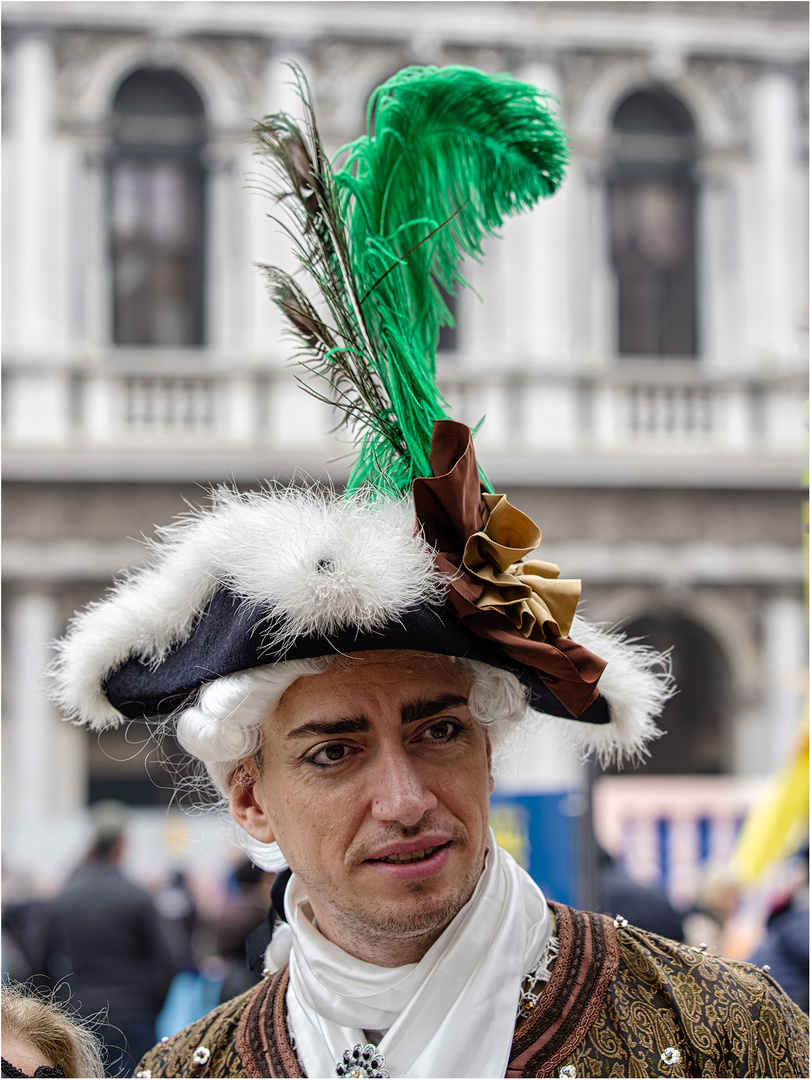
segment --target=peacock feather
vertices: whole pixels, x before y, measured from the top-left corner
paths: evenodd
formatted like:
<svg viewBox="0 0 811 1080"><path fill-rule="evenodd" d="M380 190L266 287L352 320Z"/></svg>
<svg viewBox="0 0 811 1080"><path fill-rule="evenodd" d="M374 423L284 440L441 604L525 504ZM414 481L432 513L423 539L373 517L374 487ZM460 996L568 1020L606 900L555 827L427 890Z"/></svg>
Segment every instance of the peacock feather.
<svg viewBox="0 0 811 1080"><path fill-rule="evenodd" d="M329 393L311 392L337 405L360 447L348 486L403 493L415 477L429 475L428 453L434 421L447 416L447 406L436 385L435 364L440 328L452 320L441 290L452 293L465 284L459 266L465 257L480 258L484 238L494 235L508 215L522 211L556 190L563 178L567 155L565 135L542 90L506 75L487 75L467 67L407 67L377 89L369 102L367 134L342 149L331 167L322 150L306 80L296 68L306 120L302 128L285 114L268 117L255 128L260 151L272 167L271 195L287 205L293 220L286 225L299 263L316 287L314 300L290 274L265 266L274 299L289 318L302 347L299 360L329 383Z"/></svg>

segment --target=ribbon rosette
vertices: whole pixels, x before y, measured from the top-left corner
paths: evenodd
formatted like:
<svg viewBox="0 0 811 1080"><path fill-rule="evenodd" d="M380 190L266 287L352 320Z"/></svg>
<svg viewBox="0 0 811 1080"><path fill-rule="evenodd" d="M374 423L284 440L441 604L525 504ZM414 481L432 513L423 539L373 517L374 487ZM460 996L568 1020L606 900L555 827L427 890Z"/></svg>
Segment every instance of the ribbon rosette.
<svg viewBox="0 0 811 1080"><path fill-rule="evenodd" d="M531 668L575 718L597 698L597 683L606 663L567 637L580 595L580 581L560 579L557 565L525 557L539 546L542 533L531 519L511 505L504 495L484 493L479 476L470 428L452 420L435 421L430 454L431 477L417 478L413 483L413 497L418 526L436 551L435 561L447 578L448 599L459 619L474 633L495 642L513 659Z"/></svg>

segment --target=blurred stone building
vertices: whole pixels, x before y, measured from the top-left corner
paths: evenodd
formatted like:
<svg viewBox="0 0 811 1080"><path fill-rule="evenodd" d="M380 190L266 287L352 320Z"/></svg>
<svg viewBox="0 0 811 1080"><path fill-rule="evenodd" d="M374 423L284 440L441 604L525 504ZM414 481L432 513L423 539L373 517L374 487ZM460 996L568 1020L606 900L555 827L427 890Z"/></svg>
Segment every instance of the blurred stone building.
<svg viewBox="0 0 811 1080"><path fill-rule="evenodd" d="M3 821L6 865L23 868L73 851L87 801L116 795L165 821L159 768L145 763L135 725L100 740L60 722L40 689L49 646L75 607L99 595L118 568L143 558L139 538L196 502L211 483L308 474L342 482L350 449L327 433L335 418L299 388L286 359L289 345L254 264L287 260L287 247L253 182L258 166L247 134L254 118L297 105L286 60L298 61L311 84L324 138L331 151L361 133L368 93L405 63L464 64L515 74L555 93L571 139L571 169L561 193L509 226L468 275L474 287L455 301L456 327L443 335L439 375L456 417L472 424L487 415L477 446L492 481L542 526L542 557L558 562L565 577L583 577L586 613L671 648L680 694L671 704L647 773L761 776L778 764L790 745L802 702L806 650L803 542L807 320L807 6L802 3L514 3L18 2L3 3L3 190L4 628ZM504 773L507 787L579 786L579 769L546 742L523 774Z"/></svg>

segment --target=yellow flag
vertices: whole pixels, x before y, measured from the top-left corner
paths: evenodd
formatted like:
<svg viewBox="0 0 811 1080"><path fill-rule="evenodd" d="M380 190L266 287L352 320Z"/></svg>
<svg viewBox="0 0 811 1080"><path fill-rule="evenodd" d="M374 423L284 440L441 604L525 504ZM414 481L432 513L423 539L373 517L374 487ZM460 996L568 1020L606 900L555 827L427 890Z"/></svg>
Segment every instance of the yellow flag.
<svg viewBox="0 0 811 1080"><path fill-rule="evenodd" d="M773 776L747 816L732 855L731 864L733 872L742 885L752 884L771 863L784 859L793 853L808 835L809 813L809 729L807 705L802 730L790 757L778 773Z"/></svg>

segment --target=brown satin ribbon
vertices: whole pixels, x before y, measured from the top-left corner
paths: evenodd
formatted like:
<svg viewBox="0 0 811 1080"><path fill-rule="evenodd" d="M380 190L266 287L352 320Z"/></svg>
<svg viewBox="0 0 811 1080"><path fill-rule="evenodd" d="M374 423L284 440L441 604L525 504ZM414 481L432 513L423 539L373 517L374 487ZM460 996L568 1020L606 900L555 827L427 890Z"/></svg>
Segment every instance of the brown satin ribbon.
<svg viewBox="0 0 811 1080"><path fill-rule="evenodd" d="M597 683L606 663L567 636L580 594L580 581L558 579L559 569L553 563L525 559L541 542L541 532L531 519L509 504L505 496L484 493L479 476L470 428L453 420L435 421L430 455L431 477L417 478L412 486L417 525L436 551L435 562L447 577L449 602L462 622L477 635L495 642L512 658L534 669L540 678L576 718L598 697Z"/></svg>

